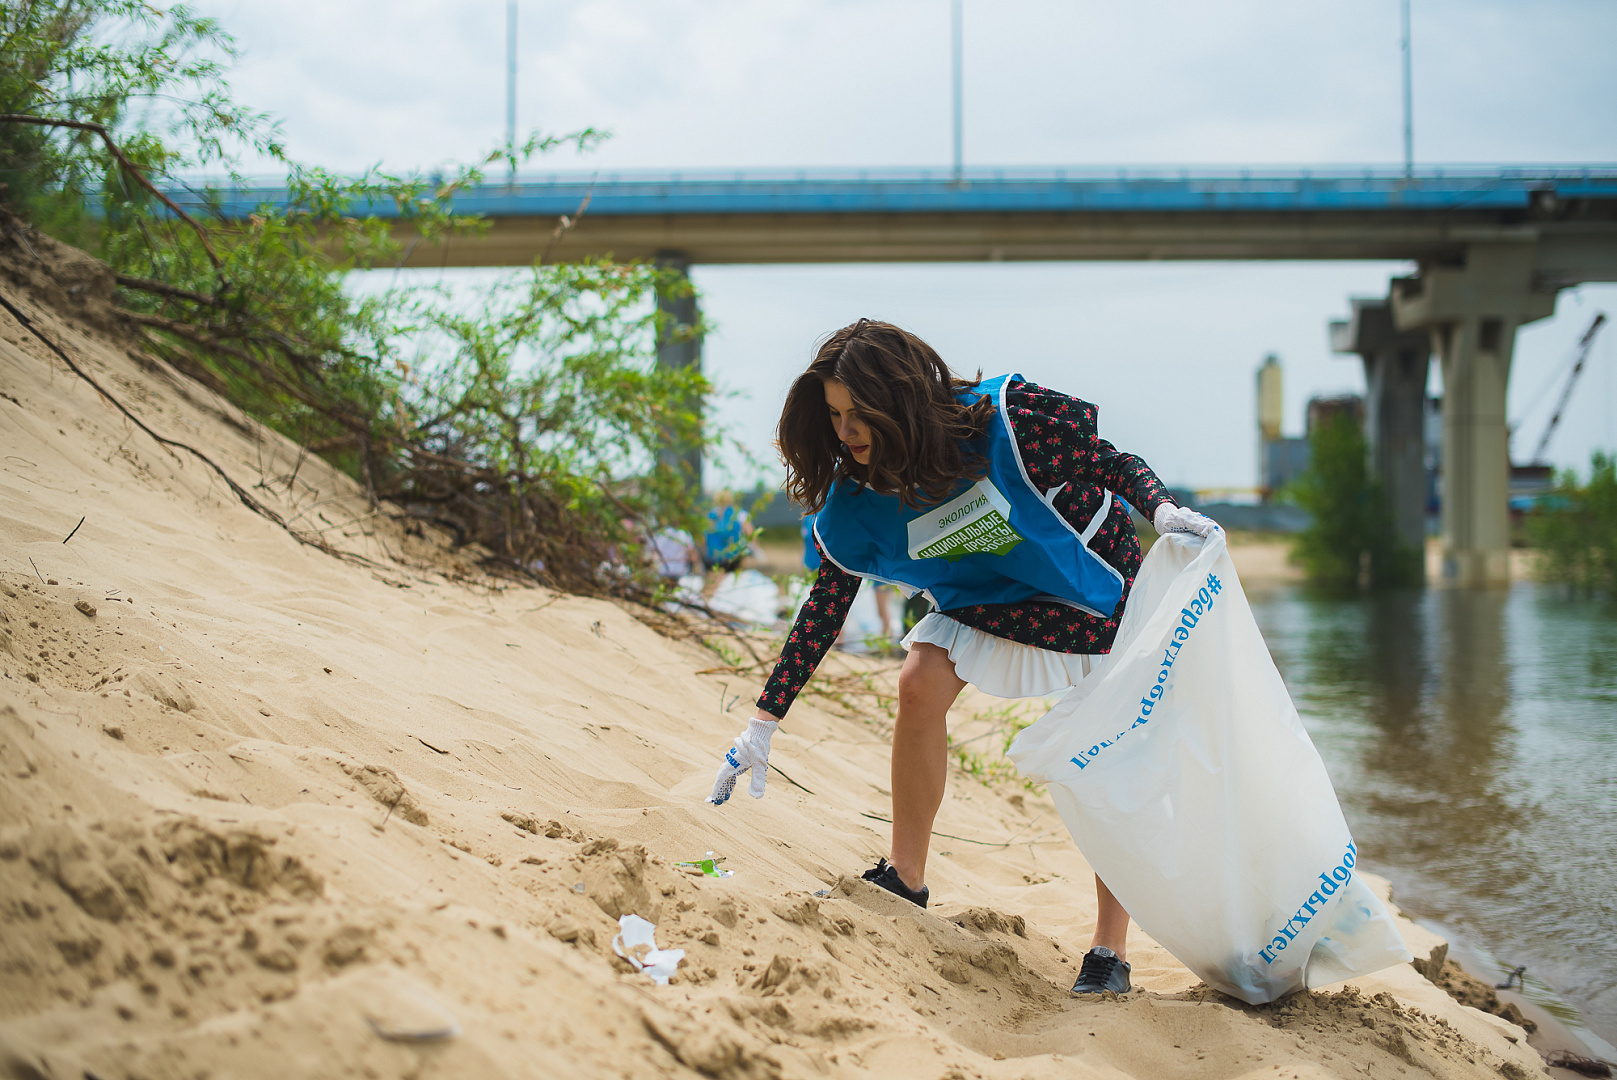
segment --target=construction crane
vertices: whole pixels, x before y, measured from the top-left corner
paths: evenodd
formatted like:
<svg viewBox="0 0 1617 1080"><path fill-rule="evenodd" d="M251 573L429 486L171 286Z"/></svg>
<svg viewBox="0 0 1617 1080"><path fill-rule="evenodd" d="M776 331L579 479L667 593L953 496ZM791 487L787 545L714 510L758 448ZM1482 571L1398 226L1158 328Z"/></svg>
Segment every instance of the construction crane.
<svg viewBox="0 0 1617 1080"><path fill-rule="evenodd" d="M1584 367L1594 339L1606 320L1606 315L1602 312L1597 314L1576 347L1575 362L1548 424L1537 445L1531 460L1534 465L1545 465L1544 455L1561 419L1562 414L1570 398L1578 378Z"/></svg>

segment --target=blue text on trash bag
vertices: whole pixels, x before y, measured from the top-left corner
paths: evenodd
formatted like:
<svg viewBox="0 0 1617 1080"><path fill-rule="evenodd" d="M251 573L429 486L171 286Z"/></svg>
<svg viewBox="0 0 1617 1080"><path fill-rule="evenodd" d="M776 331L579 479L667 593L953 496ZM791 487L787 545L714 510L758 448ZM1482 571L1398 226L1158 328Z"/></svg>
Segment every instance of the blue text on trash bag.
<svg viewBox="0 0 1617 1080"><path fill-rule="evenodd" d="M1351 839L1347 845L1344 856L1338 865L1319 875L1322 885L1314 891L1292 917L1282 926L1269 945L1259 952L1266 963L1272 963L1277 953L1284 951L1299 931L1323 908L1334 893L1351 880L1352 870L1356 862L1356 848Z"/></svg>
<svg viewBox="0 0 1617 1080"><path fill-rule="evenodd" d="M1140 712L1129 728L1108 740L1104 740L1070 759L1082 769L1129 731L1147 723L1154 708L1165 692L1169 673L1181 650L1200 620L1213 606L1214 598L1222 589L1222 584L1214 574L1209 573L1205 584L1181 610L1179 623L1175 626L1154 682L1141 700Z"/></svg>

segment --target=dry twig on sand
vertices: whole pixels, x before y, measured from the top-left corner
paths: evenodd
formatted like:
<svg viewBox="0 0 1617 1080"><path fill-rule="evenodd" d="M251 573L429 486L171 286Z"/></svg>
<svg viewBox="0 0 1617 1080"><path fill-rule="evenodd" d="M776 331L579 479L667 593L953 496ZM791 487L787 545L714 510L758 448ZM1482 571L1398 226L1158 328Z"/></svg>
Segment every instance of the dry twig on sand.
<svg viewBox="0 0 1617 1080"><path fill-rule="evenodd" d="M374 569L387 569L383 565L359 555L333 547L318 536L305 533L290 526L276 511L260 502L230 476L228 472L210 457L194 447L159 434L131 411L82 367L57 343L40 329L31 318L4 295L0 293L0 305L26 330L42 343L77 376L89 385L128 420L160 445L172 451L184 451L203 463L219 477L246 508L279 526L300 543L310 546L344 561Z"/></svg>

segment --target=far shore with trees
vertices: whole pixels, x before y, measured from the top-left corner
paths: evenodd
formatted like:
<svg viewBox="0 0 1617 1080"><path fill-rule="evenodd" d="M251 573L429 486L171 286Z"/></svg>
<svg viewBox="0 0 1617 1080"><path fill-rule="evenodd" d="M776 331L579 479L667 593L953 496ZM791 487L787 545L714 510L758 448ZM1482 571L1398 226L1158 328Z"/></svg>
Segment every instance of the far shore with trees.
<svg viewBox="0 0 1617 1080"><path fill-rule="evenodd" d="M1370 470L1367 444L1359 424L1347 414L1337 414L1310 433L1310 465L1281 496L1310 512L1312 523L1292 540L1292 561L1301 566L1310 584L1336 593L1418 587L1425 583L1424 552L1399 541L1383 486ZM1587 481L1580 481L1574 469L1559 473L1555 487L1527 513L1521 535L1535 552L1535 575L1541 580L1587 594L1617 596L1617 458L1596 450Z"/></svg>

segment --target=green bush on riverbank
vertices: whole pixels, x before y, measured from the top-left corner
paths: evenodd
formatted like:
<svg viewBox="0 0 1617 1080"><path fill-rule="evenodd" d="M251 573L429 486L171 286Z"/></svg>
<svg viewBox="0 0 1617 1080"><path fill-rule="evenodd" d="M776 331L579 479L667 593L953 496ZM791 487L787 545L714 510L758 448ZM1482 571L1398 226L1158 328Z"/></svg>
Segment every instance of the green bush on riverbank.
<svg viewBox="0 0 1617 1080"><path fill-rule="evenodd" d="M1310 582L1331 589L1374 589L1420 585L1424 579L1422 553L1399 542L1383 487L1370 473L1366 441L1357 421L1339 413L1310 432L1310 465L1286 490L1286 497L1312 514L1312 524L1293 541L1292 561L1302 566Z"/></svg>
<svg viewBox="0 0 1617 1080"><path fill-rule="evenodd" d="M274 122L235 103L224 77L235 43L218 25L179 6L161 9L136 0L24 0L0 7L0 193L30 226L103 258L117 274L116 312L142 346L221 392L248 412L345 471L376 501L485 548L493 564L571 589L635 589L609 569L623 543L661 525L696 526L698 493L680 470L684 450L716 441L702 414L711 389L696 370L662 370L654 364L658 341L701 334L701 326L676 325L658 310L657 294L690 290L684 278L645 264L533 265L469 296L407 285L360 298L344 288L348 271L398 266L406 254L382 219L352 216L351 207L370 201L394 204L426 244L447 233L479 230L483 222L453 213L455 192L482 179L481 165L444 177L394 176L376 169L351 180L288 159ZM272 162L288 173L289 206L261 208L245 224L198 212L195 222L157 193L203 171L232 173L239 161ZM481 164L512 168L532 154L568 146L586 150L602 136L586 130L499 148ZM28 229L7 227L7 237L24 251Z"/></svg>
<svg viewBox="0 0 1617 1080"><path fill-rule="evenodd" d="M1617 596L1617 458L1598 451L1593 454L1588 482L1580 485L1576 472L1570 469L1560 474L1554 492L1529 514L1525 523L1529 543L1538 550L1538 573L1543 580L1569 585L1583 590Z"/></svg>

